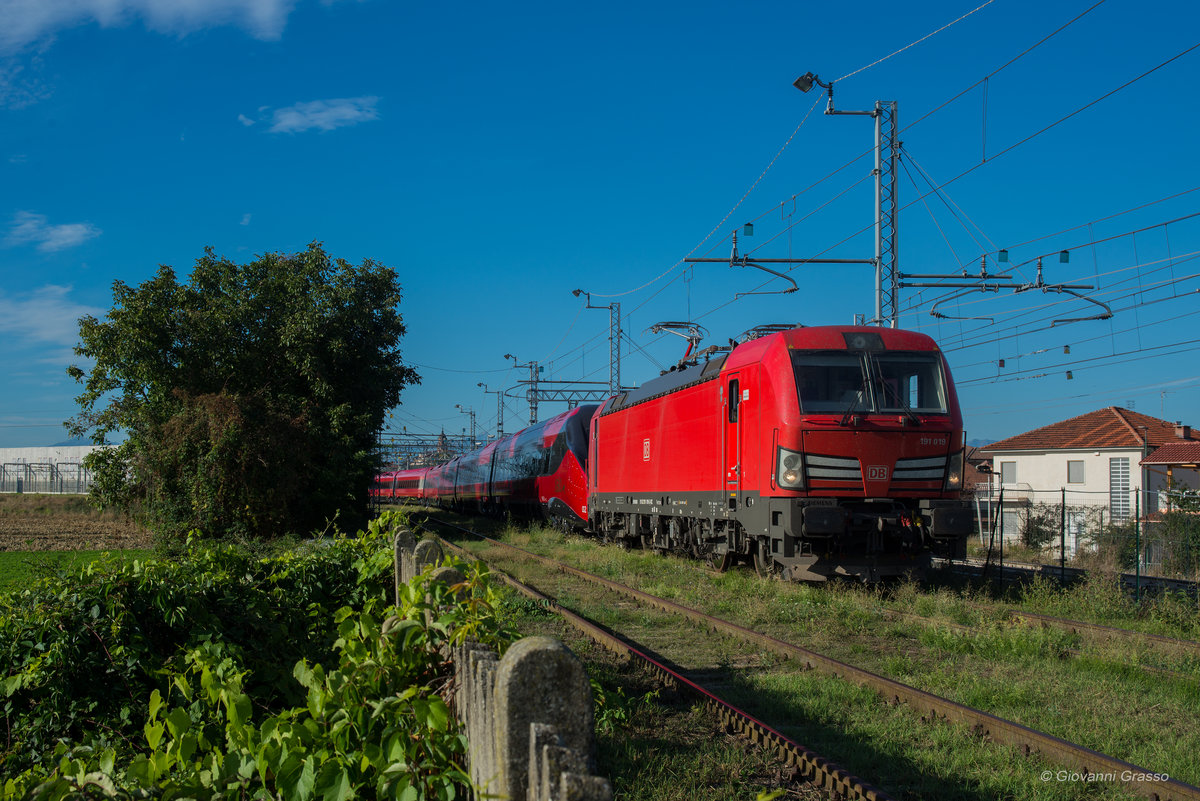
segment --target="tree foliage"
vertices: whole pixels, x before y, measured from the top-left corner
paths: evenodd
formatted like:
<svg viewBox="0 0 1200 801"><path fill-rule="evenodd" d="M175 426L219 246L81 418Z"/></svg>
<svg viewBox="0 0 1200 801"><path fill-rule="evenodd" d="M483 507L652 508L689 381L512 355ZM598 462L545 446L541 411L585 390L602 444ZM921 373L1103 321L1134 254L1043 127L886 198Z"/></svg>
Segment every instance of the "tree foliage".
<svg viewBox="0 0 1200 801"><path fill-rule="evenodd" d="M121 565L97 564L42 581L21 593L0 593L0 785L0 799L129 798L188 799L272 798L308 801L357 798L452 799L467 796L466 742L442 696L452 680L451 646L469 638L501 651L517 636L485 569L450 560L466 578L454 587L431 581L432 569L395 588L392 543L404 517L388 512L355 538L342 538L264 559L236 545L192 541L181 557Z"/></svg>
<svg viewBox="0 0 1200 801"><path fill-rule="evenodd" d="M396 272L367 259L359 267L328 256L318 242L297 254L269 253L243 265L205 251L184 284L164 265L155 276L135 288L115 281L113 307L103 320L81 317L78 356L93 363L89 371L76 365L67 370L84 387L77 399L81 412L66 424L71 433L103 444L115 435L126 437L117 447L90 455L88 465L96 476L92 494L99 503L132 510L159 532L200 531L208 535L267 536L318 529L341 513L343 523L356 528L363 520L367 486L374 469L373 442L387 409L398 403L403 386L420 381L414 370L403 365L398 347L405 330L398 308L401 298Z"/></svg>

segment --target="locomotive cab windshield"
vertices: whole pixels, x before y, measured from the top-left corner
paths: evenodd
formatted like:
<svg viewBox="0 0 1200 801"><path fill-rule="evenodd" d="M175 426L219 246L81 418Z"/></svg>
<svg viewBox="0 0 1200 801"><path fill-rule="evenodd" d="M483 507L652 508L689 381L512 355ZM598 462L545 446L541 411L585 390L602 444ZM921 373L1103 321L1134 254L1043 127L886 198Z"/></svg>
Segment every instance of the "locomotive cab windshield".
<svg viewBox="0 0 1200 801"><path fill-rule="evenodd" d="M813 414L868 414L948 415L947 395L941 362L936 352L910 351L812 351L792 350L791 354L801 412Z"/></svg>

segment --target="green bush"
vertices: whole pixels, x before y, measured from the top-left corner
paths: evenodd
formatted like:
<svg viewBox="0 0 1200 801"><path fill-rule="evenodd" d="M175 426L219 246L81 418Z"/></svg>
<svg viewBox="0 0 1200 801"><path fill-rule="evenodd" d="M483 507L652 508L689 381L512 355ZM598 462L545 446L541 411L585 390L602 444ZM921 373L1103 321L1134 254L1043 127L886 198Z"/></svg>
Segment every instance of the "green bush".
<svg viewBox="0 0 1200 801"><path fill-rule="evenodd" d="M265 792L269 797L341 799L353 794L447 799L461 796L463 745L437 692L447 675L443 648L452 638L468 636L503 647L511 637L502 624L483 574L474 569L452 605L446 588L427 588L419 581L404 589L399 608L391 607L391 529L398 519L390 515L360 535L271 559L253 559L231 548L194 545L180 562L150 561L122 567L90 567L61 582L46 581L20 594L0 598L0 711L11 740L0 753L0 775L12 777L0 789L0 798L62 798L77 792L90 796L221 797Z"/></svg>

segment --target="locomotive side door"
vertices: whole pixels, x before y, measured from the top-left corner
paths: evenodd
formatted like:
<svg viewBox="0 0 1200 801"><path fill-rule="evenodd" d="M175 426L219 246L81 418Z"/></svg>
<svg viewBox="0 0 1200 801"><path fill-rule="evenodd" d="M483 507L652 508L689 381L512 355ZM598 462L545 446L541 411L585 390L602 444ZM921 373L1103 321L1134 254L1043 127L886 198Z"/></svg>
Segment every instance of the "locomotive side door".
<svg viewBox="0 0 1200 801"><path fill-rule="evenodd" d="M740 502L743 468L741 457L742 451L741 401L742 397L741 378L740 373L734 372L727 375L724 380L723 393L724 397L723 412L724 423L723 468L725 479L725 495L729 510L736 510Z"/></svg>

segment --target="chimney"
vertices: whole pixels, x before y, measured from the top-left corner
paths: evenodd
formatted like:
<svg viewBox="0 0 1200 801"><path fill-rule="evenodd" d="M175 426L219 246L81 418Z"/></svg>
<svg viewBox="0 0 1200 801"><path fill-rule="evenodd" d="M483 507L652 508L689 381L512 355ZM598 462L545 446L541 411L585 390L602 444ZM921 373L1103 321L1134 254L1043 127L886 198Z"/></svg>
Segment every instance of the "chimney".
<svg viewBox="0 0 1200 801"><path fill-rule="evenodd" d="M1189 440L1191 437L1191 427L1177 422L1175 426L1175 435L1177 439Z"/></svg>

